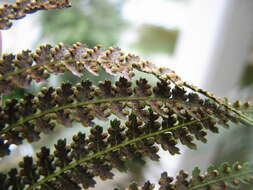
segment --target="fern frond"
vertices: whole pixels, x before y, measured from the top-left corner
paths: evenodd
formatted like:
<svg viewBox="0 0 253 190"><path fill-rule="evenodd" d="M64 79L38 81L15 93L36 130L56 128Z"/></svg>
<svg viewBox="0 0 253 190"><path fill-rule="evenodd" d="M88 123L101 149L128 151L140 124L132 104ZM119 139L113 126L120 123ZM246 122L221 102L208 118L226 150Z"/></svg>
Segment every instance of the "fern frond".
<svg viewBox="0 0 253 190"><path fill-rule="evenodd" d="M111 125L105 133L102 127L96 126L91 129L91 134L87 137L84 133L79 133L73 137L73 141L70 146L66 146L66 140L59 140L55 146L55 150L53 154L49 153L49 149L43 147L37 155L36 163L31 157L25 157L23 161L19 164L20 168L13 179L10 179L10 173L6 176L2 178L1 184L6 184L7 189L15 186L19 182L20 187L25 187L30 190L37 188L44 189L49 187L56 189L60 187L64 189L80 189L79 184L86 188L91 187L95 185L94 177L97 176L104 180L113 178L112 168L116 168L120 171L126 171L126 161L133 160L131 161L142 160L145 156L158 162L159 158L158 154L159 148L156 146L160 144L163 149L173 155L179 154L180 150L176 145L180 142L190 148L197 147L193 141L195 139L206 143L205 135L207 130L217 132L216 122L211 117L206 117L199 120L193 120L187 117L184 119L180 118L176 119L173 115L167 117L161 118L150 109L147 116L148 121L144 122L138 118L135 114L131 114L123 126L119 120L111 120ZM204 128L200 123L205 123Z"/></svg>
<svg viewBox="0 0 253 190"><path fill-rule="evenodd" d="M163 81L168 81L173 83L177 86L180 87L184 87L202 95L212 100L221 106L225 107L239 116L246 126L247 125L253 127L253 118L249 117L239 110L230 105L226 98L224 99L217 97L212 93L198 87L187 82L182 80L180 76L175 73L176 72L168 68L160 67L156 67L153 63L149 62L144 62L137 64L133 64L133 67L139 71L154 75L155 76L159 79Z"/></svg>
<svg viewBox="0 0 253 190"><path fill-rule="evenodd" d="M192 172L191 176L182 170L180 172L175 178L168 176L167 172L162 173L159 182L159 190L218 190L224 190L229 188L236 189L242 184L247 184L253 180L253 164L246 163L240 164L237 162L232 165L225 163L218 167L213 166L209 167L206 173L202 175L200 174L201 172L199 168L195 168ZM131 186L125 190L153 190L156 186L148 181L141 187L134 183Z"/></svg>
<svg viewBox="0 0 253 190"><path fill-rule="evenodd" d="M54 47L47 45L41 46L35 53L28 50L17 55L9 54L3 55L3 57L0 61L0 93L9 93L15 87L28 88L32 80L39 82L46 80L49 76L49 74L61 74L66 71L70 71L75 75L80 77L83 76L83 71L86 70L94 75L98 75L99 70L102 69L110 75L120 74L129 79L134 75L133 71L132 64L141 61L139 57L132 55L126 55L118 48L111 48L107 50L99 46L97 46L91 49L80 43L76 43L71 47L61 44Z"/></svg>
<svg viewBox="0 0 253 190"><path fill-rule="evenodd" d="M0 93L9 93L17 86L23 88L27 88L33 79L39 82L46 80L49 76L49 73L60 74L68 70L80 77L83 75L83 71L86 70L95 75L98 75L99 69L104 69L108 74L113 75L119 74L130 80L134 75L134 69L154 75L162 81L173 82L178 88L183 87L188 88L197 93L205 95L208 98L238 115L248 125L253 126L253 120L245 115L241 112L222 100L216 97L212 94L187 83L182 81L180 77L173 71L167 68L156 67L155 65L147 61L143 61L137 56L131 54L126 55L118 48L110 48L109 50L105 50L99 46L97 46L92 49L87 48L86 46L80 43L77 43L70 47L60 44L53 48L51 45L41 46L36 52L24 51L22 53L15 56L11 54L7 55L4 55L2 60L0 60Z"/></svg>
<svg viewBox="0 0 253 190"><path fill-rule="evenodd" d="M9 29L12 25L12 24L11 20L15 20L20 19L24 17L28 14L36 12L40 10L48 10L60 8L65 8L70 7L70 3L69 0L52 0L48 1L42 0L17 0L15 4L8 4L10 3L5 4L1 7L0 8L0 30L4 30Z"/></svg>
<svg viewBox="0 0 253 190"><path fill-rule="evenodd" d="M226 126L228 121L237 122L241 120L235 114L231 114L226 109L207 99L202 99L195 93L188 93L182 88L177 87L164 82L158 82L156 86L151 87L145 79L137 80L135 86L125 78L121 78L113 84L109 81L102 82L97 86L92 85L91 81L84 81L73 88L70 83L63 83L60 88L54 89L51 87L47 88L43 88L36 98L31 94L18 101L14 99L7 101L5 105L1 107L0 118L0 135L2 143L0 147L0 157L9 153L8 149L8 145L13 144L21 144L24 138L29 142L33 142L40 139L40 133L48 133L53 130L56 122L68 127L71 127L73 121L79 122L84 126L91 127L95 125L93 121L96 118L102 120L107 120L112 114L121 119L125 119L131 111L139 117L144 122L149 121L149 109L158 114L158 118L166 118L175 115L177 121L194 120L201 120L206 117L212 118L213 122L222 124ZM217 128L209 126L204 122L200 124L205 127L210 127L213 131L217 132ZM201 134L196 138L203 138Z"/></svg>

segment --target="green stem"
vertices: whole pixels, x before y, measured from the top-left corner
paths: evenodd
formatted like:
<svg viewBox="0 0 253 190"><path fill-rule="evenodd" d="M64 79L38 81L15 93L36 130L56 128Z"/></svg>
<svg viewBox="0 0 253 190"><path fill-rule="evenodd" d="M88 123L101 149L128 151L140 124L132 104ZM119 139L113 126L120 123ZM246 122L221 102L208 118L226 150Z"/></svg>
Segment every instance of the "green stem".
<svg viewBox="0 0 253 190"><path fill-rule="evenodd" d="M55 113L55 112L67 109L76 108L76 107L88 105L93 104L110 103L115 102L119 102L138 101L165 101L167 102L172 101L176 101L171 99L166 98L150 97L115 97L117 98L103 99L97 100L93 100L75 103L65 105L57 107L44 111L43 111L40 113L34 114L30 116L26 117L14 124L9 126L4 129L0 131L0 135L6 133L12 129L17 128L15 127L21 126L25 123L38 118L42 117L51 113ZM253 125L253 121L251 121L245 120L240 114L240 118L243 123L250 124L252 127Z"/></svg>
<svg viewBox="0 0 253 190"><path fill-rule="evenodd" d="M65 105L57 107L55 107L51 109L26 117L22 119L18 122L0 131L0 134L3 134L11 130L12 129L22 125L25 123L30 121L44 116L48 114L67 109L76 108L76 107L88 105L93 104L110 103L114 102L135 101L150 101L154 100L159 101L168 101L170 100L165 98L151 97L117 97L115 98L105 99L93 100L81 102L70 104Z"/></svg>
<svg viewBox="0 0 253 190"><path fill-rule="evenodd" d="M164 129L160 131L155 132L138 137L139 138L132 139L117 145L109 148L103 151L98 152L94 154L79 160L61 169L53 174L50 175L46 177L29 187L28 190L32 190L33 188L37 187L50 180L60 175L64 172L74 168L81 164L89 161L95 158L100 157L104 155L109 152L119 150L119 149L142 140L149 138L168 132L176 130L180 128L188 126L205 120L211 117L207 117L200 120L195 120L188 122L169 128Z"/></svg>

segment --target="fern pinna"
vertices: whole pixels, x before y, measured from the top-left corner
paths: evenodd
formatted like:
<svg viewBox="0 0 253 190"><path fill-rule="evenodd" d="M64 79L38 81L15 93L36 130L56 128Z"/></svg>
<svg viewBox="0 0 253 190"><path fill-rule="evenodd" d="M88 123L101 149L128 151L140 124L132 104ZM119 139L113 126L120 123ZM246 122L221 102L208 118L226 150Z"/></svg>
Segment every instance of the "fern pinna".
<svg viewBox="0 0 253 190"><path fill-rule="evenodd" d="M217 98L212 94L182 81L176 73L170 69L157 67L151 63L131 54L127 55L118 48L105 49L100 46L90 48L79 42L72 45L59 44L55 46L47 45L40 46L35 52L28 50L24 51L17 55L7 54L2 55L0 62L0 90L1 96L11 93L15 87L28 88L32 82L46 82L51 74L62 74L67 71L81 78L81 82L75 85L65 82L59 88L43 87L37 95L27 93L23 99L10 99L2 103L0 110L0 158L10 154L10 144L20 145L25 140L31 143L40 139L42 133L47 135L56 127L64 126L71 127L74 122L79 122L85 127L90 127L90 134L80 132L72 137L73 141L68 145L65 138L58 140L53 151L43 146L34 159L28 156L24 157L18 168L11 169L8 173L0 173L0 190L26 190L62 189L71 190L87 189L96 185L95 177L99 177L103 180L112 179L114 175L113 168L122 171L127 171L127 161L143 161L146 157L156 161L160 160L158 153L161 148L173 155L181 153L178 146L179 142L191 149L196 149L195 139L204 143L208 142L206 136L208 131L218 133L220 127L229 127L231 123L253 126L253 119L247 114L250 107L249 103L241 104L237 102L232 105L222 99ZM226 189L228 187L235 188L242 183L249 183L253 175L253 165L246 163L242 164L236 163L233 165L225 164L217 168L211 166L205 175L200 175L200 171L197 167L190 176L182 170L175 179L168 177L166 172L162 173L158 186L160 190ZM66 0L18 0L15 5L5 4L0 10L0 29L7 29L11 27L11 20L18 19L37 10L47 10L70 7L70 2ZM101 70L115 77L117 81L105 80L96 85L85 79L85 71L97 76ZM143 186L133 183L127 188L133 190L137 189L152 190L156 186L150 182L146 182ZM156 78L156 84L150 84L146 78L135 77L135 72L142 72L149 76ZM105 121L109 120L109 126L100 126L96 124L97 120Z"/></svg>

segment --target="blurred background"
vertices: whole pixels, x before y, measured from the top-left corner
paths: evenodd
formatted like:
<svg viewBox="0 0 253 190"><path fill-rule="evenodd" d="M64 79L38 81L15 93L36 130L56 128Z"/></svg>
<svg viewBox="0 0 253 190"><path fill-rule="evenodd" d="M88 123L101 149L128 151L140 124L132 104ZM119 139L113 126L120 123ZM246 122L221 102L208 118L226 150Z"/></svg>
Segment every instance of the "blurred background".
<svg viewBox="0 0 253 190"><path fill-rule="evenodd" d="M247 0L130 0L74 0L72 9L36 13L32 16L27 16L23 21L15 21L13 27L7 31L3 31L3 52L8 53L12 52L17 53L24 49L36 49L38 45L47 43L56 44L60 42L71 44L79 41L91 47L100 43L103 47L119 46L126 52L130 52L139 55L144 59L149 60L160 66L166 66L176 71L183 79L212 92L221 97L226 96L231 101L239 99L245 101L253 101L253 0ZM108 187L125 187L131 180L141 183L147 179L155 182L160 176L161 170L168 171L169 175L174 176L180 169L191 170L196 166L206 169L210 164L217 164L227 161L231 162L253 160L253 151L252 147L253 129L245 127L235 126L228 130L220 130L221 135L216 135L209 134L209 144L198 144L198 151L192 151L183 147L180 156L172 156L165 152L160 152L161 162L157 163L148 160L145 165L129 163L131 173L116 175L115 180L106 182ZM71 136L78 131L86 131L80 125L73 128L58 128L51 136L31 145L25 144L18 147L14 147L11 155L0 160L0 170L4 171L15 166L23 155L33 155L42 146L52 146L60 136L71 141ZM74 77L68 73L61 76L51 76L49 85L58 86L63 79L74 83L81 81ZM44 84L33 84L31 92L36 93ZM24 91L18 89L15 94L8 96L18 98L22 97ZM88 77L95 83L104 78L103 73L100 78ZM242 189L253 189L252 187L242 187ZM14 1L2 0L1 3ZM99 185L95 189L102 189Z"/></svg>

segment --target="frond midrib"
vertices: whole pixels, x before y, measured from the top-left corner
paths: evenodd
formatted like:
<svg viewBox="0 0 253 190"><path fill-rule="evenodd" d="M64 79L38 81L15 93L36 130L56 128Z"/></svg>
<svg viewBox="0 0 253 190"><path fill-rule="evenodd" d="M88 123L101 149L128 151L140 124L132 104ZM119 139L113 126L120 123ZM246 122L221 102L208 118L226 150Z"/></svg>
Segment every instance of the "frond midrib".
<svg viewBox="0 0 253 190"><path fill-rule="evenodd" d="M49 109L40 113L33 114L20 120L20 121L12 125L11 125L0 131L0 134L3 134L15 128L24 124L25 123L38 118L42 117L51 113L55 113L55 112L67 109L75 108L81 106L89 105L94 104L101 104L117 102L122 102L141 101L164 101L168 102L175 101L174 99L165 98L153 97L139 97L134 96L130 97L115 97L103 99L91 100L87 101L79 102L68 104L62 106L58 106L51 109Z"/></svg>

